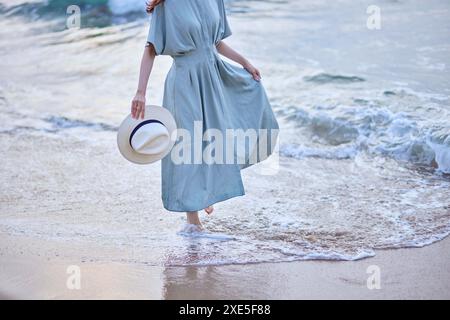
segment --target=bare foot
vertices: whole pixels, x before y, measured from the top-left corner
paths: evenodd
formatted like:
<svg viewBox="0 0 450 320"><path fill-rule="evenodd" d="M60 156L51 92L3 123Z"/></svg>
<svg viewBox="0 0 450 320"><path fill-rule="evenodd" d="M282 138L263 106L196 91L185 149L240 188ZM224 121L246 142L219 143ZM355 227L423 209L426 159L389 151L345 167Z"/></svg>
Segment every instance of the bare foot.
<svg viewBox="0 0 450 320"><path fill-rule="evenodd" d="M203 228L202 224L192 224L186 223L183 227L179 232L179 233L184 234L191 234L200 233L200 232L204 231L204 226Z"/></svg>
<svg viewBox="0 0 450 320"><path fill-rule="evenodd" d="M214 210L213 206L210 206L204 209L205 211L208 215L212 214Z"/></svg>

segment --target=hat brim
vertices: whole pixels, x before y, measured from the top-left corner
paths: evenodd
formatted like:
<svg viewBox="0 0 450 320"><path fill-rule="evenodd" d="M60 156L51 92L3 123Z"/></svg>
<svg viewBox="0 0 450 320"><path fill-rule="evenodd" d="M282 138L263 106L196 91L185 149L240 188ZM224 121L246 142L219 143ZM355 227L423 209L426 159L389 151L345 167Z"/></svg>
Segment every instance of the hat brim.
<svg viewBox="0 0 450 320"><path fill-rule="evenodd" d="M170 152L175 142L177 128L176 123L171 113L166 108L153 105L145 106L145 115L143 119L135 119L131 117L131 114L126 117L121 124L118 130L117 137L117 142L119 150L123 157L136 164L149 164L162 159ZM157 154L147 155L136 152L131 146L129 141L131 133L135 127L143 121L149 120L152 119L162 122L167 129L171 138L169 144L165 150Z"/></svg>

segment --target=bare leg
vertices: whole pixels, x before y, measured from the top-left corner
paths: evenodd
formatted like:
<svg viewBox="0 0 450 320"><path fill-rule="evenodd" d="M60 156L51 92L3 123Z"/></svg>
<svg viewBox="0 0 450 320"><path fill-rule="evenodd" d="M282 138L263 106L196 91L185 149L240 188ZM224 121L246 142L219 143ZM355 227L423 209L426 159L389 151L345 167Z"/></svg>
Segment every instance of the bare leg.
<svg viewBox="0 0 450 320"><path fill-rule="evenodd" d="M193 211L191 212L186 212L187 218L187 222L188 224L192 224L196 225L201 228L203 228L198 214L198 211Z"/></svg>

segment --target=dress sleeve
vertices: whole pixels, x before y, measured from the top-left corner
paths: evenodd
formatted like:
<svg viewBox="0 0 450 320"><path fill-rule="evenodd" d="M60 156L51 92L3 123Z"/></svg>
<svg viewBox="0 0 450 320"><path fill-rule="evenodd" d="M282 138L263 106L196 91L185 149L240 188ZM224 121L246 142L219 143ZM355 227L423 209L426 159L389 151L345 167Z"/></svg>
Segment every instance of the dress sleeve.
<svg viewBox="0 0 450 320"><path fill-rule="evenodd" d="M232 35L232 32L229 25L227 17L226 12L224 1L225 0L219 0L219 7L221 19L220 24L220 33L218 39L218 41L222 40Z"/></svg>
<svg viewBox="0 0 450 320"><path fill-rule="evenodd" d="M164 54L164 51L166 43L166 29L164 9L164 3L162 3L154 8L154 9L150 15L150 23L149 30L147 38L147 45L151 44L154 46L156 54L159 55Z"/></svg>

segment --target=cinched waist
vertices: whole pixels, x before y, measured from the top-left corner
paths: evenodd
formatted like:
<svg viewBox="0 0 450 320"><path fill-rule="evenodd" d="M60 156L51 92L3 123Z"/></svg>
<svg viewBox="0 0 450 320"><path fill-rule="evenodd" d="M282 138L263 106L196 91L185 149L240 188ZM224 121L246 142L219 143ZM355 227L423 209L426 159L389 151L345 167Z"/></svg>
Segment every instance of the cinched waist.
<svg viewBox="0 0 450 320"><path fill-rule="evenodd" d="M182 54L172 56L176 64L182 64L198 62L213 62L217 59L218 55L217 48L214 46L210 46L206 47L200 47Z"/></svg>

